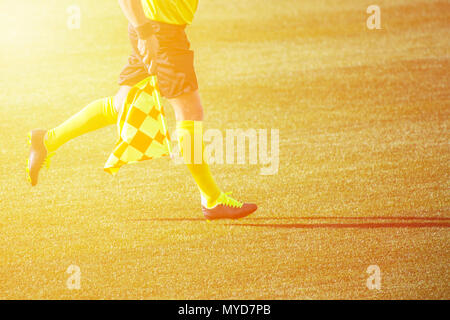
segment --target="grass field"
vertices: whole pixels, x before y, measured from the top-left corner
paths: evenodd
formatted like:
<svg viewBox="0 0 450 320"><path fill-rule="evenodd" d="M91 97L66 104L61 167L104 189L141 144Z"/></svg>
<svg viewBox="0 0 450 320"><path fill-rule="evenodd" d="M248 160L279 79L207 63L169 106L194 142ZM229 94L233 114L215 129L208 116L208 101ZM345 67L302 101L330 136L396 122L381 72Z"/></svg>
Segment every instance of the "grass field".
<svg viewBox="0 0 450 320"><path fill-rule="evenodd" d="M54 157L50 170L42 173L39 186L31 189L25 178L27 131L35 127L52 128L96 98L113 95L117 89L117 77L129 54L126 23L116 1L58 0L0 1L0 144L0 210L0 298L5 299L210 299L394 299L450 299L450 250L449 119L450 115L449 2L428 0L377 0L381 10L381 31L366 28L367 8L374 1L202 0L195 21L187 31L196 54L196 65L206 116L206 128L274 128L280 130L280 168L276 175L262 176L257 165L214 165L213 171L219 184L239 198L258 203L260 209L251 217L235 222L206 223L202 218L197 190L186 169L164 158L124 167L114 179L101 170L117 137L113 127L86 135L63 146ZM66 27L67 7L74 4L81 8L81 29L72 31ZM78 265L81 271L81 290L69 290L66 285L68 265ZM381 271L381 290L369 290L366 285L368 265L378 265ZM170 128L174 127L173 112L168 108Z"/></svg>

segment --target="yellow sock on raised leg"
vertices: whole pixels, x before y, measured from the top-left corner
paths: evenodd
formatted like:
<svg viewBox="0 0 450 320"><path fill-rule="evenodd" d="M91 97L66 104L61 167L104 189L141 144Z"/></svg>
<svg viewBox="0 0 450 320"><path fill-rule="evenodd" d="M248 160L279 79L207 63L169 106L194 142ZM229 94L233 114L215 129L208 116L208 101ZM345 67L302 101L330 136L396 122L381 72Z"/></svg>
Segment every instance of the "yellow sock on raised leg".
<svg viewBox="0 0 450 320"><path fill-rule="evenodd" d="M116 123L118 116L113 104L113 97L109 97L94 101L57 127L48 131L40 129L34 129L28 135L30 147L30 151L26 170L28 179L33 187L37 184L40 170L45 164L48 168L50 158L59 147L68 141L83 134L93 131L112 124Z"/></svg>
<svg viewBox="0 0 450 320"><path fill-rule="evenodd" d="M72 139L84 134L104 127L116 123L117 119L117 112L114 107L113 101L113 97L108 97L93 101L84 108L58 126L48 131L44 140L44 144L49 152L53 152L65 143Z"/></svg>

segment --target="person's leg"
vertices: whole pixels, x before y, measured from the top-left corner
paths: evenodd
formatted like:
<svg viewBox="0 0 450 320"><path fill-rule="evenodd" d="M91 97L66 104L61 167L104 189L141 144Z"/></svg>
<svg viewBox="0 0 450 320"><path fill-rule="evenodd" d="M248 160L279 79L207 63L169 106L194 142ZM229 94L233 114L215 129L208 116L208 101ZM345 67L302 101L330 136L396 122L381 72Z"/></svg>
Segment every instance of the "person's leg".
<svg viewBox="0 0 450 320"><path fill-rule="evenodd" d="M256 204L241 203L220 190L212 176L209 166L203 156L204 151L203 136L203 109L199 95L197 79L194 68L194 54L191 48L183 27L154 22L156 31L148 45L148 52L153 53L152 60L152 65L157 76L159 88L162 96L166 97L174 108L177 122L177 133L181 154L201 193L202 205L202 210L205 217L210 220L215 219L237 219L247 216L256 210Z"/></svg>
<svg viewBox="0 0 450 320"><path fill-rule="evenodd" d="M58 126L48 131L47 132L44 143L48 151L52 152L56 150L65 143L83 134L117 123L117 118L127 94L131 87L127 86L121 86L115 96L99 99L92 102L91 103Z"/></svg>
<svg viewBox="0 0 450 320"><path fill-rule="evenodd" d="M92 102L58 126L48 131L40 129L32 130L29 135L29 141L31 146L27 169L29 181L33 186L37 184L39 171L46 160L49 152L52 153L65 143L72 139L84 134L116 123L122 107L131 86L121 86L115 96L99 99Z"/></svg>
<svg viewBox="0 0 450 320"><path fill-rule="evenodd" d="M188 120L201 121L203 120L203 109L198 89L196 91L183 94L177 97L170 99L168 99L174 110L176 119L178 121Z"/></svg>
<svg viewBox="0 0 450 320"><path fill-rule="evenodd" d="M130 90L131 90L132 86L128 85L121 85L118 91L114 97L113 104L114 102L114 108L119 116L121 115L124 105L124 103Z"/></svg>
<svg viewBox="0 0 450 320"><path fill-rule="evenodd" d="M130 25L128 31L130 40L132 47L132 51L125 66L120 73L118 82L120 87L117 93L114 97L109 97L97 100L91 103L79 112L55 128L48 131L40 129L32 130L29 135L29 141L31 145L27 167L28 179L33 186L37 184L38 176L40 169L48 157L48 152L52 152L56 150L65 143L72 139L81 135L101 128L116 123L128 93L135 84L149 76L147 69L143 63L141 58L137 53L137 47L138 41L136 32Z"/></svg>
<svg viewBox="0 0 450 320"><path fill-rule="evenodd" d="M203 110L198 90L193 91L168 100L174 108L177 124L177 134L181 153L186 164L200 191L202 200L202 210L205 217L210 220L217 219L236 219L244 217L254 212L257 208L256 204L246 203L242 203L234 199L227 194L223 193L217 185L211 173L208 163L204 158L203 127Z"/></svg>
<svg viewBox="0 0 450 320"><path fill-rule="evenodd" d="M186 93L175 98L168 99L174 109L177 122L177 135L181 152L185 162L193 177L200 191L202 196L206 201L208 206L213 206L215 202L219 197L221 192L214 179L211 174L209 166L203 158L204 145L202 139L202 130L203 111L198 90L194 92Z"/></svg>

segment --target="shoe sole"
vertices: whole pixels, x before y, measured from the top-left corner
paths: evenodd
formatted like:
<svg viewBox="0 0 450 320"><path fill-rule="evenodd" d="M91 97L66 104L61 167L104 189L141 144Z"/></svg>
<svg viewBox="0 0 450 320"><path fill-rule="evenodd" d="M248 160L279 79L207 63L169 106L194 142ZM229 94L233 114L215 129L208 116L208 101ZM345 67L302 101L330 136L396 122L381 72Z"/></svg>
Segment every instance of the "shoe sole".
<svg viewBox="0 0 450 320"><path fill-rule="evenodd" d="M231 218L227 217L221 218L214 218L208 217L204 215L204 217L208 223L211 223L212 221L221 220L239 220L247 217L257 211L258 208L256 208L256 209L250 212L244 216L237 218Z"/></svg>
<svg viewBox="0 0 450 320"><path fill-rule="evenodd" d="M31 185L32 183L32 178L31 180L29 165L30 165L29 161L29 157L27 160L26 171L27 176L27 180ZM30 130L27 135L27 143L31 148L32 142L32 135Z"/></svg>
<svg viewBox="0 0 450 320"><path fill-rule="evenodd" d="M26 175L27 181L32 185L30 186L35 186L37 183L34 185L32 184L32 180L30 174L30 166L29 157L27 160L26 171ZM32 147L32 133L30 130L27 135L27 142L28 146ZM46 165L42 167L48 170L48 165Z"/></svg>

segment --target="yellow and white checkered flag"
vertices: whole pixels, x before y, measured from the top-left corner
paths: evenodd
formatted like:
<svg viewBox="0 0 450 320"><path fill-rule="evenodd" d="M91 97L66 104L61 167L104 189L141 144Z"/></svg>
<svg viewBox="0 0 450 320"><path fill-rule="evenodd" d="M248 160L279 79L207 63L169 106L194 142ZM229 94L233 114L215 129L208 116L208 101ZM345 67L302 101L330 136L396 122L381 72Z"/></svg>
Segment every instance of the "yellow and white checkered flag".
<svg viewBox="0 0 450 320"><path fill-rule="evenodd" d="M109 157L104 167L105 171L113 175L116 174L120 167L126 164L147 160L164 156L170 156L171 151L170 146L170 139L161 102L161 97L157 85L156 76L151 76L141 81L130 90L125 101L123 110L118 122L119 139L112 153Z"/></svg>

